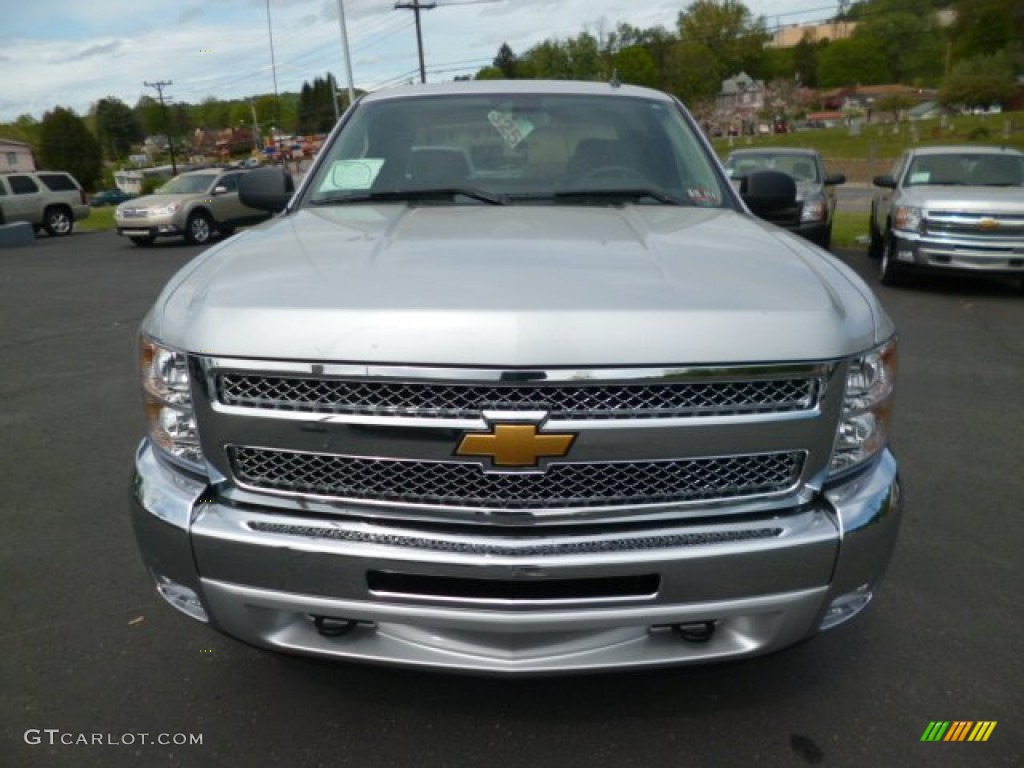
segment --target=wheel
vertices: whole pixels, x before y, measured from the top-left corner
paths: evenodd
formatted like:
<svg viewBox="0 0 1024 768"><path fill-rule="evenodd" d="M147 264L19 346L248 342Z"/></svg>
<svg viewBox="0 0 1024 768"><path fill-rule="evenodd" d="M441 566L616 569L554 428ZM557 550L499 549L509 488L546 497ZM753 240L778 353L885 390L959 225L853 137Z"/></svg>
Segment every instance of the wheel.
<svg viewBox="0 0 1024 768"><path fill-rule="evenodd" d="M138 246L149 246L153 244L155 240L155 236L149 235L151 236L133 236L129 238L131 242Z"/></svg>
<svg viewBox="0 0 1024 768"><path fill-rule="evenodd" d="M881 235L878 230L875 221L875 212L872 206L869 228L869 235L870 237L868 249L868 257L876 259L881 258L883 250L883 241Z"/></svg>
<svg viewBox="0 0 1024 768"><path fill-rule="evenodd" d="M895 251L896 247L895 243L895 239L891 234L886 238L884 247L882 251L879 275L880 282L885 285L894 286L904 282L904 278L905 268L897 262Z"/></svg>
<svg viewBox="0 0 1024 768"><path fill-rule="evenodd" d="M213 226L210 217L205 213L201 211L197 211L190 215L186 224L185 237L186 241L191 244L200 245L206 244L212 238L213 232Z"/></svg>
<svg viewBox="0 0 1024 768"><path fill-rule="evenodd" d="M71 233L73 226L73 218L69 209L62 206L55 206L45 210L43 226L50 236L65 236Z"/></svg>

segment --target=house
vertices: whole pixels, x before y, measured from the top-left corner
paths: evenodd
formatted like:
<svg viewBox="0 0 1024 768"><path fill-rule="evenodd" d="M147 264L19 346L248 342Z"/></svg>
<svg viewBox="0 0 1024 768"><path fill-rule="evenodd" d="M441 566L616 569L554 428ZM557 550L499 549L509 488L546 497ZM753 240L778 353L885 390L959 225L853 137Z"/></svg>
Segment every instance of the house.
<svg viewBox="0 0 1024 768"><path fill-rule="evenodd" d="M16 141L5 139L0 139L0 173L34 171L36 167L33 158L31 145Z"/></svg>
<svg viewBox="0 0 1024 768"><path fill-rule="evenodd" d="M753 79L743 71L734 77L723 80L719 92L716 97L716 116L719 122L728 124L731 132L752 133L759 112L765 108L766 98L766 89L764 81Z"/></svg>

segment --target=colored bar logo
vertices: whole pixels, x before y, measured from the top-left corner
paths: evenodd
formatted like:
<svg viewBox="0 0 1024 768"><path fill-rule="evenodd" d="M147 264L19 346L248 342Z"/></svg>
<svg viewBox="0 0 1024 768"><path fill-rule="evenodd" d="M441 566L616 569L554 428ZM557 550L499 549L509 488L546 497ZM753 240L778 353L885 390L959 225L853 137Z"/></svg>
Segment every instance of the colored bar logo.
<svg viewBox="0 0 1024 768"><path fill-rule="evenodd" d="M965 741L980 742L987 741L997 724L997 721L930 721L920 740L924 742L950 741L961 742Z"/></svg>

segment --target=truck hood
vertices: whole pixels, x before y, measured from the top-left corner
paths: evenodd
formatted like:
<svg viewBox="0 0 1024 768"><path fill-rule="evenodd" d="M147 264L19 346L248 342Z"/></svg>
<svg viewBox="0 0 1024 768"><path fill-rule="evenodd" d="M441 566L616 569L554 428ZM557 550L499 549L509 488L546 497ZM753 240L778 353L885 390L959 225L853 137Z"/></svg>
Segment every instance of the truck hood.
<svg viewBox="0 0 1024 768"><path fill-rule="evenodd" d="M1024 214L1024 187L1016 186L930 186L906 187L901 192L896 204L926 208L930 210L949 210L968 213L1013 213Z"/></svg>
<svg viewBox="0 0 1024 768"><path fill-rule="evenodd" d="M863 282L832 257L748 215L726 210L632 205L619 207L350 205L300 210L248 231L204 253L170 281L142 328L167 344L189 351L227 356L348 362L476 366L570 366L690 364L827 359L862 351L890 333L892 326Z"/></svg>

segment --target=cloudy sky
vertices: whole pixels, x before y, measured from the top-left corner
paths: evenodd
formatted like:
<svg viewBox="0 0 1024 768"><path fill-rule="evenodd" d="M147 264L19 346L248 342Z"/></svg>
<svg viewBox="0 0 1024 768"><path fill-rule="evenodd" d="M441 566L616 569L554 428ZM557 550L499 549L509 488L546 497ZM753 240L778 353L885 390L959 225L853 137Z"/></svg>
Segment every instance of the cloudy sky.
<svg viewBox="0 0 1024 768"><path fill-rule="evenodd" d="M0 123L28 112L37 118L56 105L71 107L84 116L92 102L113 95L132 106L142 94L157 95L143 81L172 80L164 93L175 100L197 103L207 97L234 98L273 91L274 68L279 91L298 91L302 83L331 70L343 85L345 80L337 0L187 0L175 3L146 0L3 0L4 5L17 3L17 12L2 11L0 30ZM470 73L489 63L503 41L519 53L543 39L571 37L586 29L612 28L622 20L640 28L661 24L671 28L689 0L633 2L605 0L436 0L437 7L421 15L428 80L439 81ZM394 9L394 0L344 0L355 85L368 90L417 78L418 70L413 12ZM747 7L774 25L827 17L835 9L819 0L748 0ZM272 29L276 67L271 66L269 38Z"/></svg>

